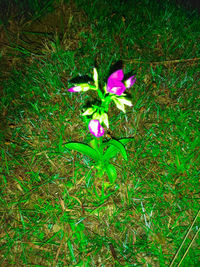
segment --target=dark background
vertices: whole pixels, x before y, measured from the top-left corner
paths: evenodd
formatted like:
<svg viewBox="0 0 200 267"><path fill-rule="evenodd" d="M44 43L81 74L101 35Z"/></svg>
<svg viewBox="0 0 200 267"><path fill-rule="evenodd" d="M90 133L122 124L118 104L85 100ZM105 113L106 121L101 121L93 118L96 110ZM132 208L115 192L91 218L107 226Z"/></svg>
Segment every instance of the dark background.
<svg viewBox="0 0 200 267"><path fill-rule="evenodd" d="M181 4L182 2L182 5L189 6L192 8L194 8L198 9L199 12L200 10L200 0L176 0L177 2Z"/></svg>
<svg viewBox="0 0 200 267"><path fill-rule="evenodd" d="M173 4L173 2L183 7L184 7L189 10L189 9L192 10L197 10L200 14L200 0L170 0ZM159 2L163 3L168 0L158 0Z"/></svg>

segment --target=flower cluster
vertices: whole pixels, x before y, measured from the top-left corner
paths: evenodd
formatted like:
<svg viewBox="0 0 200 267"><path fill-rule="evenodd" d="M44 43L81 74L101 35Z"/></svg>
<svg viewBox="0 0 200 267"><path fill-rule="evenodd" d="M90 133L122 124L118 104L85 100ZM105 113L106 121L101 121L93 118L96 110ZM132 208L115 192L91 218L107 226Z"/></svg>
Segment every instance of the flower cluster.
<svg viewBox="0 0 200 267"><path fill-rule="evenodd" d="M115 94L119 96L121 96L126 89L127 88L129 88L135 83L136 79L132 79L136 76L131 76L127 81L126 79L125 85L122 81L124 77L124 75L123 70L118 70L109 76L107 83L107 92L110 93Z"/></svg>
<svg viewBox="0 0 200 267"><path fill-rule="evenodd" d="M135 76L132 76L123 83L124 74L122 69L116 71L110 75L104 88L104 94L99 90L98 83L98 74L96 69L94 68L93 78L95 85L91 85L86 83L79 84L67 90L70 92L78 92L92 90L97 90L102 102L100 107L94 105L86 110L82 115L85 116L93 116L89 123L88 127L90 132L96 137L100 137L104 135L104 129L102 123L109 129L108 115L107 114L109 105L112 100L116 104L117 108L125 112L125 105L132 106L131 101L125 98L125 94L123 94L126 89L131 87L135 83L136 79Z"/></svg>

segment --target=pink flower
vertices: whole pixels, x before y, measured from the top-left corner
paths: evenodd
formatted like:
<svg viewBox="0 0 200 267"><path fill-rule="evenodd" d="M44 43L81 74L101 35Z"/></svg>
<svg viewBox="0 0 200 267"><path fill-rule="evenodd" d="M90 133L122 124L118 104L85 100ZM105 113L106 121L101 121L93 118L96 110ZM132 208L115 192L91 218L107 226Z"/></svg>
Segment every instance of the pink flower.
<svg viewBox="0 0 200 267"><path fill-rule="evenodd" d="M92 86L86 83L81 83L83 84L80 84L69 89L68 88L68 92L76 92L87 91L93 87L95 86Z"/></svg>
<svg viewBox="0 0 200 267"><path fill-rule="evenodd" d="M124 77L124 74L122 69L120 69L110 75L107 82L107 92L118 95L118 96L122 95L126 88L130 88L135 82L136 79L132 79L136 76L132 76L127 80L125 82L125 86L124 83L122 81Z"/></svg>
<svg viewBox="0 0 200 267"><path fill-rule="evenodd" d="M135 76L136 75L132 76L128 79L125 81L125 84L126 88L129 88L135 83L136 79L137 78L133 79Z"/></svg>
<svg viewBox="0 0 200 267"><path fill-rule="evenodd" d="M92 134L96 137L100 137L104 135L104 129L100 124L99 120L91 120L89 123L89 129Z"/></svg>

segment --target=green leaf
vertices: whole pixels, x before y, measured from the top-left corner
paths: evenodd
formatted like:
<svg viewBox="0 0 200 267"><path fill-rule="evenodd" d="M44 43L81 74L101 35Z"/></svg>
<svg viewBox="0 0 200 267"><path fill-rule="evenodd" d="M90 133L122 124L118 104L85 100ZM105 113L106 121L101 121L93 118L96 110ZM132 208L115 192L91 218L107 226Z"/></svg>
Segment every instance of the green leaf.
<svg viewBox="0 0 200 267"><path fill-rule="evenodd" d="M127 155L126 151L124 147L119 141L113 139L108 141L108 145L112 145L113 146L119 150L119 153L120 151L125 160L127 160Z"/></svg>
<svg viewBox="0 0 200 267"><path fill-rule="evenodd" d="M76 258L75 258L73 246L70 240L67 241L67 242L69 249L71 257L74 263L75 261L76 263Z"/></svg>
<svg viewBox="0 0 200 267"><path fill-rule="evenodd" d="M106 164L106 170L110 183L114 183L117 177L117 173L116 169L112 164L108 164L107 166Z"/></svg>
<svg viewBox="0 0 200 267"><path fill-rule="evenodd" d="M103 89L106 95L108 93L107 90L107 85L105 84L103 88Z"/></svg>
<svg viewBox="0 0 200 267"><path fill-rule="evenodd" d="M102 101L103 98L104 99L103 93L98 89L97 93L98 91L98 95Z"/></svg>
<svg viewBox="0 0 200 267"><path fill-rule="evenodd" d="M107 113L102 113L104 114L101 114L100 120L100 124L102 121L107 127L108 128L109 128L109 124L108 117Z"/></svg>
<svg viewBox="0 0 200 267"><path fill-rule="evenodd" d="M107 161L112 158L116 156L116 154L121 150L117 147L116 146L116 142L115 145L113 144L114 142L109 142L112 141L116 141L112 139L105 143L102 144L107 146L111 143L111 146L108 148L103 156L103 161ZM125 150L125 149L123 145L124 145L132 140L134 138L125 138L121 139L117 141L118 145L119 147L119 142L121 146L120 147L122 146L123 147L122 150L124 149ZM127 161L127 156L126 151L125 152L125 158Z"/></svg>
<svg viewBox="0 0 200 267"><path fill-rule="evenodd" d="M70 142L66 144L65 143L65 147L71 150L75 150L91 158L96 161L98 161L100 159L99 155L96 150L92 148L88 145L80 143L74 142Z"/></svg>
<svg viewBox="0 0 200 267"><path fill-rule="evenodd" d="M101 144L102 140L101 137L98 141L95 137L91 142L90 140L90 145L99 155L100 158L103 153L103 150L100 144Z"/></svg>

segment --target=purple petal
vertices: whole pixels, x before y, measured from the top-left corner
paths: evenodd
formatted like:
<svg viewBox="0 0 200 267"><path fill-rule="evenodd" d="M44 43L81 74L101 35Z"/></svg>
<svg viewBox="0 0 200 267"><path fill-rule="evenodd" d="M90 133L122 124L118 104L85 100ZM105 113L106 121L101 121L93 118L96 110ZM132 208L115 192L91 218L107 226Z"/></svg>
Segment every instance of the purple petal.
<svg viewBox="0 0 200 267"><path fill-rule="evenodd" d="M109 81L109 79L113 79L117 80L122 81L124 77L123 70L121 69L119 70L118 70L111 74L108 79Z"/></svg>
<svg viewBox="0 0 200 267"><path fill-rule="evenodd" d="M91 120L89 123L89 129L92 134L96 137L100 137L104 135L104 129L100 124L99 120Z"/></svg>
<svg viewBox="0 0 200 267"><path fill-rule="evenodd" d="M78 92L82 91L82 90L81 86L76 86L74 87L73 87L69 89L68 88L68 92Z"/></svg>
<svg viewBox="0 0 200 267"><path fill-rule="evenodd" d="M132 76L128 79L127 79L125 83L127 89L128 88L129 88L135 83L136 79L137 78L133 79L135 76L136 75Z"/></svg>
<svg viewBox="0 0 200 267"><path fill-rule="evenodd" d="M107 87L107 92L118 95L119 96L123 94L123 93L126 89L125 85L121 82L117 80L113 79L109 79L111 80L108 80Z"/></svg>

